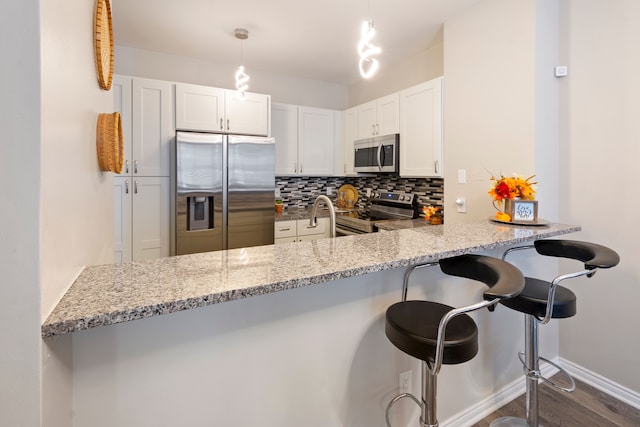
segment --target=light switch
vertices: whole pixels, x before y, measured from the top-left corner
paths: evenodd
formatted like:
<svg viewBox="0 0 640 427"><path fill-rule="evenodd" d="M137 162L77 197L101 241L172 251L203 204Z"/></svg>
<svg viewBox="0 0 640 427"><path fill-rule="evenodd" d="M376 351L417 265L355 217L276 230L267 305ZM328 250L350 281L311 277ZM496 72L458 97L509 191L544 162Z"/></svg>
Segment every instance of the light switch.
<svg viewBox="0 0 640 427"><path fill-rule="evenodd" d="M466 182L466 170L464 169L458 169L458 183L461 184L465 184Z"/></svg>
<svg viewBox="0 0 640 427"><path fill-rule="evenodd" d="M458 197L455 202L456 202L457 208L457 212L460 213L466 213L466 207L467 209L466 202L466 198L462 197Z"/></svg>

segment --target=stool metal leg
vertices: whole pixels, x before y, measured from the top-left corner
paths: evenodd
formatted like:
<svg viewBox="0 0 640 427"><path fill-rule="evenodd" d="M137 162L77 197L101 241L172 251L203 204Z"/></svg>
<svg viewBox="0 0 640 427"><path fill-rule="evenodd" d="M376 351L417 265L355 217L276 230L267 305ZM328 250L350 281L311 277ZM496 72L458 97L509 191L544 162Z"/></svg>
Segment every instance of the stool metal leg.
<svg viewBox="0 0 640 427"><path fill-rule="evenodd" d="M422 361L422 381L423 385L422 396L422 414L420 419L422 427L438 427L436 408L437 398L436 394L437 388L437 376L435 372L431 370L427 362Z"/></svg>
<svg viewBox="0 0 640 427"><path fill-rule="evenodd" d="M529 427L538 427L538 412L539 408L538 395L538 385L540 375L538 353L538 321L533 315L525 315L525 364L526 386L526 403L527 423Z"/></svg>

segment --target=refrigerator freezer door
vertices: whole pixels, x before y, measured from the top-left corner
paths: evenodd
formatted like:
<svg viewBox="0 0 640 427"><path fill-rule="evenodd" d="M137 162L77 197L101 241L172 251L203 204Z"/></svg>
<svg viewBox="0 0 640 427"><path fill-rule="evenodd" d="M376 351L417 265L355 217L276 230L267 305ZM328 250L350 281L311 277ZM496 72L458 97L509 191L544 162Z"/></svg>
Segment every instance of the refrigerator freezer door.
<svg viewBox="0 0 640 427"><path fill-rule="evenodd" d="M176 143L176 255L204 252L224 249L224 240L225 230L223 216L224 163L223 146L224 136L220 135L184 132L177 132Z"/></svg>
<svg viewBox="0 0 640 427"><path fill-rule="evenodd" d="M228 214L227 249L274 244L274 224L275 218L274 201L275 179L275 143L273 138L252 137L244 136L229 136L228 149Z"/></svg>

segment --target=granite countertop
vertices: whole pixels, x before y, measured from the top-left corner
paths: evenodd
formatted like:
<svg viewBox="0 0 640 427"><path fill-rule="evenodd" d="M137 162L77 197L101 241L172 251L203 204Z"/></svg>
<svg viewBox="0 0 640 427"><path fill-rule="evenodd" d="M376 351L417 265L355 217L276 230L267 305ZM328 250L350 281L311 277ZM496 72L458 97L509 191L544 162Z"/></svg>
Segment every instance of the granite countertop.
<svg viewBox="0 0 640 427"><path fill-rule="evenodd" d="M486 220L463 224L448 224L295 243L263 246L173 257L119 264L92 266L85 268L40 328L42 336L47 337L174 312L361 275L468 253L483 251L541 238L546 238L579 231L581 227L552 223L544 227L503 225Z"/></svg>
<svg viewBox="0 0 640 427"><path fill-rule="evenodd" d="M434 226L427 221L423 218L418 218L414 219L400 220L387 221L375 222L374 224L379 230L386 231L394 231L398 230L418 228L428 226Z"/></svg>
<svg viewBox="0 0 640 427"><path fill-rule="evenodd" d="M282 213L275 213L275 221L277 222L281 221L298 220L307 220L310 218L311 208L306 208L302 209L298 208L293 208L289 209L285 209ZM323 217L329 217L329 208L319 208L316 213L316 218Z"/></svg>

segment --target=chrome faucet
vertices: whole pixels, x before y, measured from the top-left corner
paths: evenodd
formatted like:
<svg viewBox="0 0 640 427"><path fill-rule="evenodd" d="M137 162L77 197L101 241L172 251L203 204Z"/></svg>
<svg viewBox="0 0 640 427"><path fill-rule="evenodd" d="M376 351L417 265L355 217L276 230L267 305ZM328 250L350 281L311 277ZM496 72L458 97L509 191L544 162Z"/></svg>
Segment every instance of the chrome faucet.
<svg viewBox="0 0 640 427"><path fill-rule="evenodd" d="M316 214L318 206L320 201L324 201L329 209L330 213L330 223L331 237L336 237L335 216L335 210L333 205L330 199L325 195L319 195L314 202L311 212L310 217L310 221L309 223L312 228L317 226L316 218Z"/></svg>

